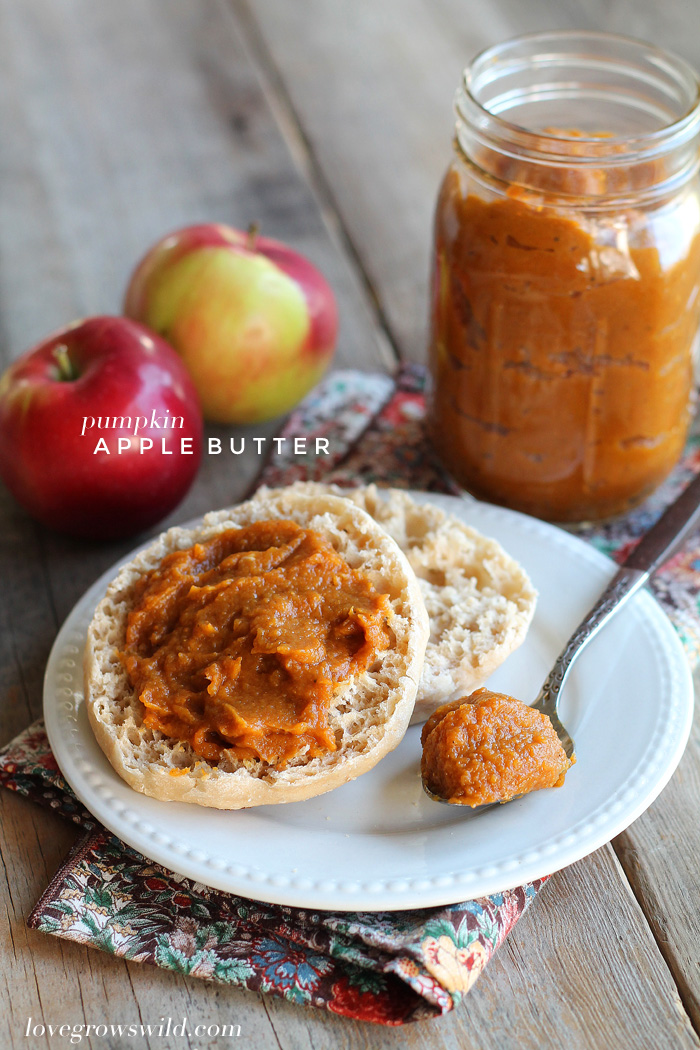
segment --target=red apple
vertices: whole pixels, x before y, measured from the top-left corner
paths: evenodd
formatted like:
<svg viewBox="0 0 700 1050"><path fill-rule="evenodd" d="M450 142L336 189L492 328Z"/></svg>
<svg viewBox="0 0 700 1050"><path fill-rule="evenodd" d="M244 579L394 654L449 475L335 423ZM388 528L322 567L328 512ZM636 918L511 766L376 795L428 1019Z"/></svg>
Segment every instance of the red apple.
<svg viewBox="0 0 700 1050"><path fill-rule="evenodd" d="M101 316L74 323L51 336L13 363L0 380L0 475L19 503L34 517L57 530L88 538L113 538L133 534L157 522L178 504L192 484L202 452L202 420L196 394L181 360L164 341L144 327L124 318Z"/></svg>
<svg viewBox="0 0 700 1050"><path fill-rule="evenodd" d="M337 332L337 312L333 292L319 271L304 257L280 242L217 224L191 226L168 235L152 247L134 271L125 296L124 313L160 333L181 356L196 386L206 420L223 423L254 423L268 420L289 410L318 382L332 358Z"/></svg>

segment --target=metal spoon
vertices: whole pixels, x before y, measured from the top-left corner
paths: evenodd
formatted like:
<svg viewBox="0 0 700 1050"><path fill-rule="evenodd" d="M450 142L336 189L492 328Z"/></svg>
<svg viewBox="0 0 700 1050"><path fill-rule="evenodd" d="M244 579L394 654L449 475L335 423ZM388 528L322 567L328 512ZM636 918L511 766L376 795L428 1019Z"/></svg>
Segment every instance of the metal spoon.
<svg viewBox="0 0 700 1050"><path fill-rule="evenodd" d="M641 588L682 542L700 518L700 475L698 475L666 510L655 524L643 537L623 563L596 603L571 636L548 675L532 707L548 716L568 757L574 754L574 742L558 716L559 699L565 682L574 661L588 643L628 599ZM495 802L473 807L461 803L451 802L431 792L422 776L423 789L435 801L450 805L459 805L468 817L505 803Z"/></svg>

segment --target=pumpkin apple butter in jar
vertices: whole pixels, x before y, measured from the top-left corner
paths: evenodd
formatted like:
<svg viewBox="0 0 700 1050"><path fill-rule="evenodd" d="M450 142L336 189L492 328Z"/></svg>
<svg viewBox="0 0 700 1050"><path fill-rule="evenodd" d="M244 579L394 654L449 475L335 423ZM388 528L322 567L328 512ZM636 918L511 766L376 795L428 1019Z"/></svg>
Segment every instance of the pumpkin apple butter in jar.
<svg viewBox="0 0 700 1050"><path fill-rule="evenodd" d="M428 420L430 437L444 465L458 482L476 496L560 523L602 520L624 513L651 492L676 464L685 443L693 409L693 372L700 308L700 181L698 175L700 114L697 76L683 61L638 41L604 34L554 33L520 38L483 52L466 72L456 99L457 119L453 158L441 186L436 209L430 347L432 386Z"/></svg>

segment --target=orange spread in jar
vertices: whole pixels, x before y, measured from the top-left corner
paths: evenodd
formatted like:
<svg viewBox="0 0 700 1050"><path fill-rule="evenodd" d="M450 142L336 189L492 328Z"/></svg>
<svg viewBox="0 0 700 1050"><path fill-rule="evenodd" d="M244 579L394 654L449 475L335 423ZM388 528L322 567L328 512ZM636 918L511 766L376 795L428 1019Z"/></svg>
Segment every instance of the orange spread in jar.
<svg viewBox="0 0 700 1050"><path fill-rule="evenodd" d="M421 768L424 781L432 793L450 802L473 807L496 802L505 802L517 796L542 788L560 786L572 761L568 759L549 718L512 697L482 688L471 695L443 705L432 714L423 728L421 739L423 750Z"/></svg>
<svg viewBox="0 0 700 1050"><path fill-rule="evenodd" d="M487 200L467 188L469 165L454 163L443 182L436 217L431 356L434 383L430 434L443 462L458 481L476 495L556 521L599 519L622 513L652 491L680 457L690 421L694 341L700 313L700 245L697 200L690 196L673 208L600 214L557 205L546 196L512 185L505 194ZM591 190L583 179L609 180L595 191L616 191L627 173L632 188L639 170L578 171L564 166L548 171L547 193L574 194ZM522 161L504 162L503 179L519 179Z"/></svg>
<svg viewBox="0 0 700 1050"><path fill-rule="evenodd" d="M130 680L144 707L143 724L168 736L188 742L199 757L216 763L227 750L240 760L261 760L278 769L302 753L307 759L336 749L335 739L328 715L340 684L371 666L377 653L389 647L391 608L388 595L377 593L367 572L350 567L323 535L284 519L229 529L186 550L172 552L140 581L128 622L123 658Z"/></svg>

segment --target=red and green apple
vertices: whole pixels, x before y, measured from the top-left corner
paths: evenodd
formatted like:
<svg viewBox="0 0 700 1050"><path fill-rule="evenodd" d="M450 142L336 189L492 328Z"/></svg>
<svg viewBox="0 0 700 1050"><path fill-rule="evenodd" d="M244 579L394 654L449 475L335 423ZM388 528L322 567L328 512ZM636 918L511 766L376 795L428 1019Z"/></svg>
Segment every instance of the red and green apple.
<svg viewBox="0 0 700 1050"><path fill-rule="evenodd" d="M198 392L205 418L218 423L255 423L271 419L291 409L319 380L331 361L337 334L337 311L333 292L323 276L305 257L279 241L219 224L202 224L181 229L161 239L147 253L133 273L125 296L124 313L159 333L181 356Z"/></svg>

